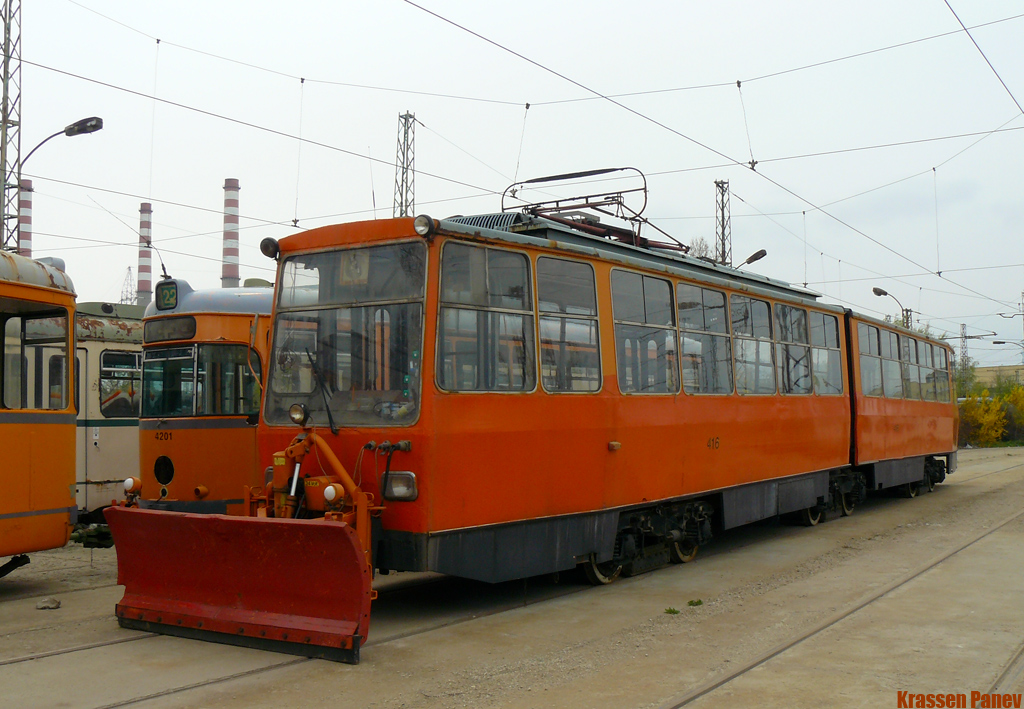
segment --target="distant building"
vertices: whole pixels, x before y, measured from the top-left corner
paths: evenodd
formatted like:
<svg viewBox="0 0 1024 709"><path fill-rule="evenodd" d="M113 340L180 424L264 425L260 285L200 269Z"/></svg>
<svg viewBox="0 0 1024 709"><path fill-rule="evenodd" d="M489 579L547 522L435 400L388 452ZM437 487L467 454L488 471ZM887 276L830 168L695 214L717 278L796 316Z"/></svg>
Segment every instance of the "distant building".
<svg viewBox="0 0 1024 709"><path fill-rule="evenodd" d="M995 385L999 380L1006 381L1014 381L1019 384L1024 384L1024 365L1005 365L1001 366L976 367L974 371L976 384L987 388Z"/></svg>

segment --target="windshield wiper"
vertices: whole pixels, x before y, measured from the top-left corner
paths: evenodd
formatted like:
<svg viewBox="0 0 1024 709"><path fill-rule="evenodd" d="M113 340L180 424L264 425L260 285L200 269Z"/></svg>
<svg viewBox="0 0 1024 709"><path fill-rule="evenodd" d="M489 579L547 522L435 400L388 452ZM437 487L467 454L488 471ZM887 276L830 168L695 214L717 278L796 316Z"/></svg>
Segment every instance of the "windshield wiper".
<svg viewBox="0 0 1024 709"><path fill-rule="evenodd" d="M327 395L325 383L321 373L308 348L304 349L317 383L321 391L324 400L327 417L332 434L337 435L339 430L334 421Z"/></svg>

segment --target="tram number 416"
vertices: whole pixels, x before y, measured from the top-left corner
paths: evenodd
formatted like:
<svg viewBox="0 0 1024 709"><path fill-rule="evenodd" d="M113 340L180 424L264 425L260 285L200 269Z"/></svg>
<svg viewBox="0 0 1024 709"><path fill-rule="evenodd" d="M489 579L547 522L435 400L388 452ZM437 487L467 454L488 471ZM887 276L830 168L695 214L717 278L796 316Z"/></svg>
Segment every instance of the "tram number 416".
<svg viewBox="0 0 1024 709"><path fill-rule="evenodd" d="M155 433L155 440L162 441L168 441L172 439L172 432L164 431L159 431Z"/></svg>
<svg viewBox="0 0 1024 709"><path fill-rule="evenodd" d="M712 450L716 450L720 448L720 441L719 437L713 437L708 439L707 444L707 448Z"/></svg>

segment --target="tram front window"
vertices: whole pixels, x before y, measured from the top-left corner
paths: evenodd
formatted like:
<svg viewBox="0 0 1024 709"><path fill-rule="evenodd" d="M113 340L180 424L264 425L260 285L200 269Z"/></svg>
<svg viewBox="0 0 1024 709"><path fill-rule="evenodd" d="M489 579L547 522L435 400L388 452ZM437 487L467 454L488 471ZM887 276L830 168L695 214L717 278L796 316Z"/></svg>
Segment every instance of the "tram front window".
<svg viewBox="0 0 1024 709"><path fill-rule="evenodd" d="M145 352L143 379L143 417L156 418L190 416L215 416L248 415L258 412L260 396L260 359L254 351L243 345L216 344L180 348L150 349Z"/></svg>
<svg viewBox="0 0 1024 709"><path fill-rule="evenodd" d="M143 368L143 389L142 418L160 418L190 416L194 416L195 362L195 347L145 350Z"/></svg>
<svg viewBox="0 0 1024 709"><path fill-rule="evenodd" d="M316 425L374 425L409 425L418 418L426 248L420 241L295 256L285 261L273 343L265 417L269 423L290 425L287 409L294 403L305 403Z"/></svg>

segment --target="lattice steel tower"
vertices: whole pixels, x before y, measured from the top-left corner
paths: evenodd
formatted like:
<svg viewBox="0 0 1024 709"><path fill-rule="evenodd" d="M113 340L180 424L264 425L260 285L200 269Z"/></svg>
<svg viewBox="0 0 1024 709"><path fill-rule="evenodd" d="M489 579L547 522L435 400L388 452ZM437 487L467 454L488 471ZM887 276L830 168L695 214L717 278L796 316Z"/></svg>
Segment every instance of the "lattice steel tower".
<svg viewBox="0 0 1024 709"><path fill-rule="evenodd" d="M413 216L415 210L414 183L415 172L414 163L415 115L407 111L399 116L394 199L394 217Z"/></svg>
<svg viewBox="0 0 1024 709"><path fill-rule="evenodd" d="M122 304L136 304L137 295L134 277L133 276L132 269L129 265L123 284L119 302Z"/></svg>
<svg viewBox="0 0 1024 709"><path fill-rule="evenodd" d="M729 182L725 180L716 180L715 185L717 190L716 207L716 236L714 260L718 263L729 266L732 264L731 227Z"/></svg>
<svg viewBox="0 0 1024 709"><path fill-rule="evenodd" d="M0 228L3 234L0 249L18 251L19 232L18 228L20 168L21 87L21 0L0 0L0 11L4 25L4 49L2 63L2 120L0 127L0 160L4 168L3 196L0 200Z"/></svg>
<svg viewBox="0 0 1024 709"><path fill-rule="evenodd" d="M961 324L960 331L959 376L959 384L957 396L966 396L967 373L969 366L968 343L967 328L966 324Z"/></svg>

